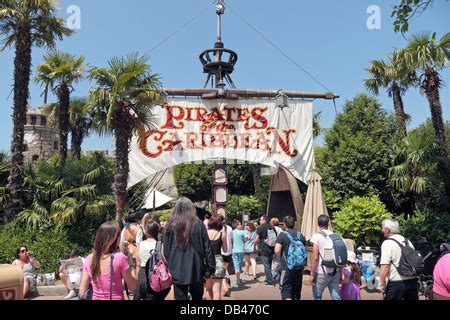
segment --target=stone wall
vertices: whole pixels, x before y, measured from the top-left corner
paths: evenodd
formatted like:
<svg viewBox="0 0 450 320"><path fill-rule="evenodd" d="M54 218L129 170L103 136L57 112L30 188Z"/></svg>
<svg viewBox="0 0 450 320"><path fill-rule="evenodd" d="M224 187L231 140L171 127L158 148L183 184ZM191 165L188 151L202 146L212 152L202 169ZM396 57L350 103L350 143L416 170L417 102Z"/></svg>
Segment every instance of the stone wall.
<svg viewBox="0 0 450 320"><path fill-rule="evenodd" d="M32 162L38 160L45 161L51 158L54 154L58 152L59 146L59 137L58 132L50 127L35 125L37 126L27 125L25 127L25 136L26 152L24 153L25 161Z"/></svg>

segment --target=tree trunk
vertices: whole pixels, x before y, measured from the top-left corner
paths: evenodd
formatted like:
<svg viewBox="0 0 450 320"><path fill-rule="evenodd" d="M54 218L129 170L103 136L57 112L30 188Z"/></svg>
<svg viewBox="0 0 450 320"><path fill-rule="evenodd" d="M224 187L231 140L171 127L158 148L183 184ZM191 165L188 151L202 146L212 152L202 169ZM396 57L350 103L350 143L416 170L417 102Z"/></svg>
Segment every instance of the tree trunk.
<svg viewBox="0 0 450 320"><path fill-rule="evenodd" d="M32 56L31 58L32 42L29 25L19 26L17 31L16 38L14 68L14 96L13 119L13 132L11 150L11 166L10 175L8 181L9 197L9 201L5 209L5 213L4 222L10 221L18 215L22 209L22 194L24 158L24 126L26 123L27 106L29 94L29 87Z"/></svg>
<svg viewBox="0 0 450 320"><path fill-rule="evenodd" d="M395 113L397 121L399 132L402 138L407 136L406 119L406 115L404 111L404 106L402 98L400 89L396 82L394 83L392 87L392 91L394 106Z"/></svg>
<svg viewBox="0 0 450 320"><path fill-rule="evenodd" d="M442 175L445 187L445 192L448 198L450 195L450 182L447 163L446 159L448 156L447 143L441 105L440 100L440 94L439 92L441 80L438 73L434 70L428 67L425 71L425 79L421 87L425 90L429 102L433 126L436 138L440 146L440 152L443 158L438 161L438 170ZM450 204L447 200L447 210L450 209Z"/></svg>
<svg viewBox="0 0 450 320"><path fill-rule="evenodd" d="M442 107L440 101L440 96L439 92L440 84L440 79L438 74L435 70L431 69L427 69L425 72L425 81L424 88L428 98L432 117L432 121L435 132L436 139L440 145L441 151L443 157L448 157L447 147L447 143L446 139L444 123L442 113Z"/></svg>
<svg viewBox="0 0 450 320"><path fill-rule="evenodd" d="M57 90L57 94L59 99L59 141L60 139L59 146L59 165L64 166L66 161L67 155L67 149L69 122L70 95L69 87L65 83L61 83Z"/></svg>
<svg viewBox="0 0 450 320"><path fill-rule="evenodd" d="M71 130L71 154L72 158L80 159L81 157L81 147L83 140L83 136L81 130L75 126L73 126Z"/></svg>
<svg viewBox="0 0 450 320"><path fill-rule="evenodd" d="M116 220L119 224L122 219L123 213L127 200L127 185L129 170L128 156L129 154L129 145L131 137L131 130L124 124L119 124L114 127L115 132L116 144L116 160L115 187L116 216Z"/></svg>

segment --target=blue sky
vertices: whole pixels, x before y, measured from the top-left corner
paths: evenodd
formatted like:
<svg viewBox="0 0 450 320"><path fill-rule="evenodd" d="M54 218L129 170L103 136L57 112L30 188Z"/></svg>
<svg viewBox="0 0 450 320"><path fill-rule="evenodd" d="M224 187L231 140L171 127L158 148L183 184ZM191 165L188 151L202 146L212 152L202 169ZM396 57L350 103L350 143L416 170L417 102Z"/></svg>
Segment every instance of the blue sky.
<svg viewBox="0 0 450 320"><path fill-rule="evenodd" d="M395 34L392 27L391 8L398 0L347 0L339 1L327 0L305 1L281 0L277 1L247 0L228 0L229 5L238 12L297 62L333 91L342 95L337 104L339 111L346 100L365 90L362 81L366 76L366 69L372 59L385 58L387 53L406 44L401 34ZM59 15L64 18L71 16L65 12L70 5L78 5L81 9L81 30L57 45L58 50L84 55L91 66L105 66L108 59L114 56L121 56L134 51L147 52L162 39L174 31L190 17L207 6L210 0L176 0L158 1L130 0L126 1L112 0L62 0ZM280 54L239 19L229 8L223 19L223 39L225 46L236 51L240 55L233 78L237 88L254 89L279 89L305 91L326 91ZM152 53L151 64L153 72L161 74L163 85L167 87L202 87L206 79L197 56L200 52L213 46L216 32L216 16L212 5L207 12ZM14 50L8 50L0 54L0 105L3 111L0 120L0 150L9 150L12 130L12 94ZM450 30L450 4L439 0L437 5L412 23L410 33L421 30L437 31L439 37ZM412 87L404 97L406 112L413 116L409 127L415 127L430 117L427 99ZM321 127L330 127L335 117L333 102L317 100L315 104L315 112L322 112ZM440 72L445 82L440 95L446 121L450 119L450 68ZM378 5L381 9L381 30L369 30L365 24L369 16L366 9L371 5ZM83 149L112 149L112 138L99 138L94 135L84 143ZM35 106L42 103L39 86L32 82L30 87L31 105ZM87 80L75 86L74 96L85 96L91 85ZM42 62L43 50L33 48L33 67ZM392 101L383 91L379 98L388 111L392 111Z"/></svg>

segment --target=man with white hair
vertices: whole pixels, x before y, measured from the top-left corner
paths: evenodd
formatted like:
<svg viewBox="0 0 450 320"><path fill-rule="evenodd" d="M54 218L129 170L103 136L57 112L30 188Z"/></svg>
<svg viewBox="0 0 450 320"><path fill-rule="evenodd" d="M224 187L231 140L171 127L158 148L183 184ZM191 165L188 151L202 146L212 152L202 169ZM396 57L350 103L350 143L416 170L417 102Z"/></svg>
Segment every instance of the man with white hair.
<svg viewBox="0 0 450 320"><path fill-rule="evenodd" d="M412 276L404 276L399 273L398 270L400 263L402 252L400 245L408 246L414 249L414 247L411 242L399 234L400 229L398 220L386 219L382 222L382 232L386 238L381 247L381 262L380 291L385 294L385 300L418 300L418 285L416 277ZM386 284L386 277L387 279L387 287Z"/></svg>

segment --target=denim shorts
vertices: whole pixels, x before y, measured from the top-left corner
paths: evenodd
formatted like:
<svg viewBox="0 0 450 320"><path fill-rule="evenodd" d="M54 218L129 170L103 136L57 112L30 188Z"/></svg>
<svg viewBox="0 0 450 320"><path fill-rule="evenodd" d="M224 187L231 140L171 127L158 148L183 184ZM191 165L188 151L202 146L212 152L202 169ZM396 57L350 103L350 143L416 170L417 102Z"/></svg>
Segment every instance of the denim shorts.
<svg viewBox="0 0 450 320"><path fill-rule="evenodd" d="M233 263L235 271L237 271L242 272L242 268L245 255L245 253L233 253L232 255Z"/></svg>

